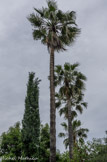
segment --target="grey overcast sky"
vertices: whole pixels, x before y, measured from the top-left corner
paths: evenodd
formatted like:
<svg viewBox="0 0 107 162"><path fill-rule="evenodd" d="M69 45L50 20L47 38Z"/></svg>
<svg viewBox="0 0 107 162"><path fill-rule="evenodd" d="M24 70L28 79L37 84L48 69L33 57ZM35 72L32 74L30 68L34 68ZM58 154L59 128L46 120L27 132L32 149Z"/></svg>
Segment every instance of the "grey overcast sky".
<svg viewBox="0 0 107 162"><path fill-rule="evenodd" d="M28 72L32 71L36 73L36 76L43 80L40 85L40 111L41 121L44 123L49 122L49 82L47 78L49 74L49 55L46 47L42 45L39 41L34 41L32 37L32 27L26 18L29 14L33 12L33 7L40 8L47 5L45 0L0 0L0 134L5 131L7 131L10 126L14 125L16 121L21 121L23 116L24 110L24 101L26 93L26 86L28 78ZM88 135L89 140L95 137L104 137L104 131L107 130L107 0L57 0L58 5L61 10L65 11L70 10L70 11L74 10L77 14L77 23L79 28L81 28L81 33L72 47L69 47L67 52L55 54L55 60L56 64L63 64L67 62L73 63L78 62L80 63L80 71L84 73L87 77L85 99L88 103L88 108L79 118L81 119L83 126L89 129L90 131ZM57 115L57 134L61 131L60 123L64 120ZM62 144L62 140L57 139L57 147L62 151L64 148Z"/></svg>

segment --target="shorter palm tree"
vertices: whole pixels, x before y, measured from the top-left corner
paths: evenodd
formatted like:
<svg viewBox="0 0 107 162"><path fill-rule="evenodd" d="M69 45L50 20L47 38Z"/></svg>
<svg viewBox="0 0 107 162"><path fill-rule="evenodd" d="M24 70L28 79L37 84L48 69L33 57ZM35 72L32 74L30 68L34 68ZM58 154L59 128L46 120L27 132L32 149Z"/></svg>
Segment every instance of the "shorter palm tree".
<svg viewBox="0 0 107 162"><path fill-rule="evenodd" d="M86 137L87 139L87 133L90 131L86 128L81 128L81 121L79 120L75 120L72 122L73 132L73 138L74 146L76 146L78 142L83 142ZM65 138L63 142L65 146L66 150L69 145L68 134L68 126L66 122L64 122L62 123L61 124L65 131L65 133L63 132L59 133L59 135L57 136L64 138Z"/></svg>
<svg viewBox="0 0 107 162"><path fill-rule="evenodd" d="M65 119L69 120L68 121L68 129L69 151L69 156L71 160L73 157L73 125L72 127L73 114L77 115L77 113L73 111L78 110L81 114L83 111L83 107L87 107L87 103L85 102L83 102L83 96L84 96L83 92L85 89L84 80L85 82L86 78L80 71L79 73L77 67L80 65L77 63L72 65L68 63L65 63L64 65L64 69L61 65L56 66L55 69L55 86L59 86L59 90L57 94L56 92L56 107L61 109L59 111L60 115L64 114ZM63 109L62 107L63 105Z"/></svg>

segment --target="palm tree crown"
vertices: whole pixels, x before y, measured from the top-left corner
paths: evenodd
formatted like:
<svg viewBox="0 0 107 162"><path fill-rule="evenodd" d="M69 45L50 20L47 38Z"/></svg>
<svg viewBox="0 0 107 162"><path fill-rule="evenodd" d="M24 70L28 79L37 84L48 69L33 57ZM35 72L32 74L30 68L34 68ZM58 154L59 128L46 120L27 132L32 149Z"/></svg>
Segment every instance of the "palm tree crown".
<svg viewBox="0 0 107 162"><path fill-rule="evenodd" d="M69 12L65 12L65 13L58 9L56 2L53 0L48 0L47 2L48 8L36 9L35 7L34 10L36 11L36 15L35 13L29 15L28 20L30 21L34 28L33 31L33 37L35 40L39 40L40 39L42 43L48 46L48 48L54 47L54 50L60 51L58 50L64 50L66 45L68 45L68 46L73 43L76 37L80 32L80 29L78 29L75 21L76 19L75 12L73 11Z"/></svg>
<svg viewBox="0 0 107 162"><path fill-rule="evenodd" d="M86 107L87 107L87 103L83 101L84 94L83 93L85 89L85 85L84 81L86 81L86 77L80 72L79 72L77 68L79 65L80 64L76 63L72 65L68 63L65 63L64 65L64 69L61 65L56 66L55 69L55 84L56 86L60 86L58 93L56 93L56 107L61 109L59 111L60 115L64 114L66 119L67 119L67 112L68 114L67 105L67 100L69 99L71 103L72 107L72 119L77 116L77 112L76 111L80 112L81 113L83 112L83 108ZM74 109L75 111L73 111L73 107Z"/></svg>

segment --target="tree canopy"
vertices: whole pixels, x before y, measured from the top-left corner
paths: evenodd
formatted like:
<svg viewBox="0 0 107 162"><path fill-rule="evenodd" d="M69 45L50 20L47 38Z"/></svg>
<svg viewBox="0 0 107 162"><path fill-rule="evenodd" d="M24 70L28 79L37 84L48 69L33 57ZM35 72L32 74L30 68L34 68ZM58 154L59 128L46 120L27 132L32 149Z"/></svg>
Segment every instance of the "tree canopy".
<svg viewBox="0 0 107 162"><path fill-rule="evenodd" d="M22 122L22 138L23 156L34 157L39 157L39 144L40 128L40 124L39 107L39 88L38 86L40 81L37 77L35 80L35 73L31 72L30 74L29 72L29 78L27 86L27 94L25 100L25 110Z"/></svg>
<svg viewBox="0 0 107 162"><path fill-rule="evenodd" d="M22 147L21 132L20 123L18 122L12 127L10 127L8 131L3 133L0 138L1 139L0 146L0 157L4 158L2 160L2 162L5 162L6 157L7 159L11 158L10 160L7 160L10 162L13 157L14 160L18 162L18 157L21 157L22 151Z"/></svg>
<svg viewBox="0 0 107 162"><path fill-rule="evenodd" d="M58 51L62 50L66 50L65 49L66 44L67 46L71 45L74 41L76 37L80 32L80 29L77 28L76 19L76 14L74 11L70 11L64 12L58 9L58 7L56 1L52 0L48 0L47 2L47 6L49 7L42 7L42 9L38 9L34 8L35 13L30 14L30 15L28 18L28 19L31 23L33 27L33 37L35 40L39 40L49 48L53 47L55 51L56 50Z"/></svg>

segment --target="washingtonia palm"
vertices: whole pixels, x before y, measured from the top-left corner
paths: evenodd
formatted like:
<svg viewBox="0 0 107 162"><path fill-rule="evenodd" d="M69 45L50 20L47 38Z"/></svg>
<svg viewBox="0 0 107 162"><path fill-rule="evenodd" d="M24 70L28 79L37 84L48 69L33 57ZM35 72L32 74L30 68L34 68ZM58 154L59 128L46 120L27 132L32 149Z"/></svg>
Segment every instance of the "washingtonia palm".
<svg viewBox="0 0 107 162"><path fill-rule="evenodd" d="M47 3L48 7L46 8L38 9L34 8L36 14L34 13L29 16L28 19L31 23L33 26L33 38L36 40L41 40L42 43L48 47L48 50L50 54L50 160L51 162L55 162L56 152L56 125L55 127L56 119L55 100L55 96L54 77L54 52L57 51L57 52L65 50L65 47L71 45L74 41L76 37L80 32L80 30L78 29L76 24L75 21L76 20L75 13L74 11L70 12L62 12L62 11L58 9L56 2L54 0L51 0L47 1Z"/></svg>
<svg viewBox="0 0 107 162"><path fill-rule="evenodd" d="M79 142L77 141L82 142L83 142L86 137L87 139L87 133L90 131L86 128L81 128L81 121L79 120L74 120L72 121L73 133L73 142L75 146L77 146L75 145ZM68 132L68 126L66 122L64 122L62 123L61 124L65 131L65 133L61 132L61 134L60 132L58 136L64 138L65 138L63 142L65 145L66 150L69 145Z"/></svg>
<svg viewBox="0 0 107 162"><path fill-rule="evenodd" d="M84 96L83 92L85 89L84 80L85 82L86 78L81 72L78 72L77 67L80 65L77 63L72 65L68 63L65 63L64 65L64 69L63 67L59 65L55 67L55 85L60 87L58 93L56 93L56 107L60 108L59 111L60 115L64 114L65 119L69 120L68 121L68 130L69 148L69 156L71 160L73 157L73 132L72 123L71 121L73 120L74 116L77 116L77 111L78 111L81 113L83 112L83 108L88 106L86 102L83 102L83 96ZM63 106L63 107L60 106L64 105ZM74 110L78 110L76 111Z"/></svg>

